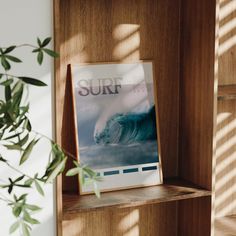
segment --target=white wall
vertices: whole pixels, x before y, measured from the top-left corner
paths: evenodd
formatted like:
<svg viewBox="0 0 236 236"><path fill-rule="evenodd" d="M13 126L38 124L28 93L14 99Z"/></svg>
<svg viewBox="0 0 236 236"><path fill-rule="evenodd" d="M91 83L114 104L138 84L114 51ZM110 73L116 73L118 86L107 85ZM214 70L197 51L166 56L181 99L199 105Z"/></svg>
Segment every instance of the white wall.
<svg viewBox="0 0 236 236"><path fill-rule="evenodd" d="M53 0L0 0L0 47L18 44L27 43L35 44L37 36L41 38L45 38L49 36L53 36ZM36 62L36 56L30 53L31 49L23 49L18 49L16 54L24 59L25 63L17 65L12 73L19 75L26 75L41 79L47 83L48 87L41 88L35 87L30 87L29 93L29 98L31 106L30 112L30 116L34 130L36 130L52 138L52 90L53 68L53 63L51 59L47 58L44 62L43 66L38 66ZM36 203L43 207L43 211L37 214L36 218L40 220L41 224L36 226L33 230L32 236L51 236L55 235L55 221L53 194L54 196L53 186L49 185L46 189L46 196L44 198L33 192L30 198L31 203ZM33 156L23 168L26 172L31 173L35 170L43 169L47 161L48 154L48 150L42 143L40 148L36 149ZM8 236L9 227L14 220L12 217L8 207L4 204L0 203L0 236ZM11 174L15 175L15 173L4 167L0 164L0 180ZM0 97L3 96L3 91L0 89ZM15 159L13 155L11 159ZM16 160L12 160L13 164ZM20 235L17 233L13 235Z"/></svg>

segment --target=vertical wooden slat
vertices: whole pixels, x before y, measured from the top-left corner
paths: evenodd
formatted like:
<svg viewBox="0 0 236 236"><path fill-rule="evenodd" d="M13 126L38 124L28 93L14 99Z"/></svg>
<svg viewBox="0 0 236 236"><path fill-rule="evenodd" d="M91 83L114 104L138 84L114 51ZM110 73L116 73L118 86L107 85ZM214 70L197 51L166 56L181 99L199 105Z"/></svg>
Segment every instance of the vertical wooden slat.
<svg viewBox="0 0 236 236"><path fill-rule="evenodd" d="M196 1L192 0L182 1L181 22L181 53L180 64L181 68L180 79L180 150L179 175L192 182L210 190L212 189L212 163L213 149L214 111L214 104L216 99L216 95L214 90L215 80L214 70L215 56L215 10L216 4L215 0L211 0L207 1L203 0Z"/></svg>
<svg viewBox="0 0 236 236"><path fill-rule="evenodd" d="M214 190L215 140L216 111L217 97L217 37L217 30L216 26L218 23L216 19L217 4L217 0L211 0L207 1L203 0L196 1L190 0L183 0L181 7L181 43L180 72L180 143L179 166L179 175L184 178L200 186L210 190ZM204 235L213 235L214 221L214 208L212 207L214 203L214 192L211 198L194 199L180 202L178 210L178 231L179 235L189 235L193 236Z"/></svg>
<svg viewBox="0 0 236 236"><path fill-rule="evenodd" d="M207 198L189 199L191 200L182 201L178 202L178 235L182 236L210 236L211 234L211 197L205 197Z"/></svg>
<svg viewBox="0 0 236 236"><path fill-rule="evenodd" d="M60 77L60 59L57 60L55 60L54 69L54 75L55 79L54 83L54 87L55 117L54 116L55 124L55 141L59 143L60 144L61 143L60 134L60 128L61 118L63 117L57 116L56 117L57 112L60 112L60 104L58 104L58 99L57 99L60 95L60 93L58 93L60 86L60 82L56 82ZM62 236L62 214L63 209L62 204L62 178L60 175L56 180L56 228L56 232L58 236ZM54 50L60 53L60 4L59 0L54 0L53 2L54 6L53 8L54 30Z"/></svg>

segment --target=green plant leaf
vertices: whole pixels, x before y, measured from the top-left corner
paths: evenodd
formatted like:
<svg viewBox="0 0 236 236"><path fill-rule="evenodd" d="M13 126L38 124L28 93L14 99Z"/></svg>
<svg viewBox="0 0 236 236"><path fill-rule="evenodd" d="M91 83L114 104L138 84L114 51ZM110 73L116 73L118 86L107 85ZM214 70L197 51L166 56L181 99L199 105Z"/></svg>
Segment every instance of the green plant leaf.
<svg viewBox="0 0 236 236"><path fill-rule="evenodd" d="M10 85L6 85L8 86L5 86L5 97L6 101L12 100L11 99L12 97Z"/></svg>
<svg viewBox="0 0 236 236"><path fill-rule="evenodd" d="M23 222L21 225L22 226L22 230L23 236L30 236L29 228L28 228L26 223Z"/></svg>
<svg viewBox="0 0 236 236"><path fill-rule="evenodd" d="M39 211L43 209L36 205L25 204L25 208L26 208L32 211Z"/></svg>
<svg viewBox="0 0 236 236"><path fill-rule="evenodd" d="M83 186L85 183L85 179L84 170L81 168L79 175L80 184L81 182Z"/></svg>
<svg viewBox="0 0 236 236"><path fill-rule="evenodd" d="M37 58L37 60L40 66L41 64L42 66L43 58L44 55L41 49L38 53Z"/></svg>
<svg viewBox="0 0 236 236"><path fill-rule="evenodd" d="M15 111L17 108L18 114L19 112L19 107L22 99L23 93L23 83L19 88L17 92L12 95L13 99L12 103L12 107Z"/></svg>
<svg viewBox="0 0 236 236"><path fill-rule="evenodd" d="M31 224L38 224L41 223L37 220L31 217L29 213L26 211L24 213L23 219L27 222Z"/></svg>
<svg viewBox="0 0 236 236"><path fill-rule="evenodd" d="M11 61L18 63L19 63L23 62L18 58L10 55L5 55L5 57Z"/></svg>
<svg viewBox="0 0 236 236"><path fill-rule="evenodd" d="M100 192L96 181L93 182L94 191L97 197L100 198Z"/></svg>
<svg viewBox="0 0 236 236"><path fill-rule="evenodd" d="M55 57L59 57L59 54L56 52L52 50L45 48L41 49L46 53L52 57L57 58Z"/></svg>
<svg viewBox="0 0 236 236"><path fill-rule="evenodd" d="M23 106L20 107L21 113L19 117L20 120L29 110L29 104L26 104L28 105L21 107Z"/></svg>
<svg viewBox="0 0 236 236"><path fill-rule="evenodd" d="M23 175L19 177L13 182L15 183L21 181L23 179L24 179L25 176Z"/></svg>
<svg viewBox="0 0 236 236"><path fill-rule="evenodd" d="M11 145L10 145L7 144L3 146L5 147L9 150L17 150L22 151L23 150L21 146L13 144Z"/></svg>
<svg viewBox="0 0 236 236"><path fill-rule="evenodd" d="M51 37L46 38L43 42L42 45L42 47L43 47L47 46L50 42L51 41Z"/></svg>
<svg viewBox="0 0 236 236"><path fill-rule="evenodd" d="M40 195L44 196L44 192L41 186L36 179L35 182L34 180L35 186L39 194L42 194Z"/></svg>
<svg viewBox="0 0 236 236"><path fill-rule="evenodd" d="M13 189L13 184L12 184L8 186L8 192L10 195Z"/></svg>
<svg viewBox="0 0 236 236"><path fill-rule="evenodd" d="M12 84L14 80L12 79L7 79L9 80L5 80L5 81L0 83L0 85L4 86L8 86Z"/></svg>
<svg viewBox="0 0 236 236"><path fill-rule="evenodd" d="M20 146L21 146L21 147L25 145L29 138L29 134L26 134L24 138L22 139L17 143L15 144Z"/></svg>
<svg viewBox="0 0 236 236"><path fill-rule="evenodd" d="M46 183L49 183L53 181L51 180L54 180L56 176L57 176L64 170L66 161L67 161L67 157L65 157L61 162L52 172L47 179Z"/></svg>
<svg viewBox="0 0 236 236"><path fill-rule="evenodd" d="M11 67L9 62L7 61L5 56L1 56L1 63L4 69L6 70L10 70Z"/></svg>
<svg viewBox="0 0 236 236"><path fill-rule="evenodd" d="M93 177L97 176L97 173L91 169L87 167L83 167L83 169L86 173L87 174L89 175L87 176Z"/></svg>
<svg viewBox="0 0 236 236"><path fill-rule="evenodd" d="M41 48L42 47L42 43L40 39L39 38L38 36L37 38L37 42L39 47Z"/></svg>
<svg viewBox="0 0 236 236"><path fill-rule="evenodd" d="M15 84L12 89L12 94L13 94L17 93L20 89L21 91L21 89L23 85L21 80L18 80Z"/></svg>
<svg viewBox="0 0 236 236"><path fill-rule="evenodd" d="M22 165L29 157L33 149L33 148L35 145L39 140L39 139L35 140L32 140L28 145L24 151L21 157L20 161L20 165Z"/></svg>
<svg viewBox="0 0 236 236"><path fill-rule="evenodd" d="M0 161L3 162L7 162L6 158L5 160L0 154Z"/></svg>
<svg viewBox="0 0 236 236"><path fill-rule="evenodd" d="M39 52L41 49L39 48L32 50L33 53Z"/></svg>
<svg viewBox="0 0 236 236"><path fill-rule="evenodd" d="M21 214L22 210L22 205L18 205L20 206L14 206L13 209L13 213L15 217L17 217Z"/></svg>
<svg viewBox="0 0 236 236"><path fill-rule="evenodd" d="M15 232L19 227L20 226L20 222L18 221L17 221L13 224L12 224L9 230L10 235L11 234Z"/></svg>
<svg viewBox="0 0 236 236"><path fill-rule="evenodd" d="M24 184L26 185L31 186L34 181L33 179L29 179L27 180L26 180Z"/></svg>
<svg viewBox="0 0 236 236"><path fill-rule="evenodd" d="M32 130L32 127L30 122L28 118L26 116L24 123L23 128L27 129L29 132Z"/></svg>
<svg viewBox="0 0 236 236"><path fill-rule="evenodd" d="M72 176L76 175L80 173L80 169L77 167L75 168L73 168L69 170L66 174L66 176Z"/></svg>
<svg viewBox="0 0 236 236"><path fill-rule="evenodd" d="M28 84L34 85L37 86L46 86L48 85L43 82L37 79L32 78L28 77L18 77L19 79Z"/></svg>
<svg viewBox="0 0 236 236"><path fill-rule="evenodd" d="M80 166L78 162L74 160L73 162L76 167L79 167Z"/></svg>
<svg viewBox="0 0 236 236"><path fill-rule="evenodd" d="M3 54L7 54L13 51L16 47L17 46L11 46L7 48L3 53Z"/></svg>
<svg viewBox="0 0 236 236"><path fill-rule="evenodd" d="M18 201L24 200L25 201L28 194L22 194L18 199Z"/></svg>

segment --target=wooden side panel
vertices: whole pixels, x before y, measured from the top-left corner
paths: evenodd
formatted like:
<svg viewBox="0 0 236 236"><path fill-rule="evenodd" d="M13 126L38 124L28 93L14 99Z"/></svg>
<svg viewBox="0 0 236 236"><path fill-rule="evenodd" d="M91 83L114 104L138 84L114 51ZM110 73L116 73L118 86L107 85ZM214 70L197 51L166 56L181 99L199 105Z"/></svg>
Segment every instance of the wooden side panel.
<svg viewBox="0 0 236 236"><path fill-rule="evenodd" d="M55 113L54 117L55 123L55 141L59 143L61 143L60 137L62 136L60 135L61 129L61 125L62 115L58 116L56 116L57 111L63 111L58 107L57 98L60 94L61 93L57 90L60 88L60 83L56 82L60 77L60 61L58 58L56 61L55 59L54 70L54 74L56 79L54 83L54 91ZM61 175L57 177L56 182L56 228L57 234L58 236L62 236L62 214L63 209L62 198L62 177ZM60 6L58 1L54 0L53 2L54 6L53 12L54 16L54 50L58 52L60 52Z"/></svg>
<svg viewBox="0 0 236 236"><path fill-rule="evenodd" d="M131 208L101 211L95 211L86 213L82 213L75 217L70 220L63 222L63 235L68 236L101 236L125 236L155 236L159 235L164 236L177 236L176 227L177 227L176 222L176 203L172 202L173 203L165 203L161 205L150 205L142 207L135 208Z"/></svg>
<svg viewBox="0 0 236 236"><path fill-rule="evenodd" d="M217 133L216 139L217 137L216 166L216 201L215 199L216 216L220 217L228 215L236 214L236 151L236 105L235 100L218 101Z"/></svg>
<svg viewBox="0 0 236 236"><path fill-rule="evenodd" d="M207 197L205 198L193 199L182 201L179 202L178 209L178 235L182 236L210 236L211 234L211 197Z"/></svg>
<svg viewBox="0 0 236 236"><path fill-rule="evenodd" d="M236 31L236 27L235 23L236 19L236 1L232 0L220 0L220 8L219 15L220 19L219 36L219 84L225 86L220 86L219 93L223 91L225 95L223 100L218 101L217 132L216 158L216 188L215 211L217 217L221 217L227 215L236 214L236 173L235 175L236 161L235 157L236 147L236 103L235 96L236 74L236 69L235 65L236 57L236 39L235 35Z"/></svg>
<svg viewBox="0 0 236 236"><path fill-rule="evenodd" d="M66 177L65 174L66 173L68 169L70 169L74 167L73 160L77 160L77 153L78 151L76 147L77 145L76 135L75 112L75 108L73 96L73 87L72 83L71 66L69 65L67 66L67 70L66 85L65 90L64 105L63 110L61 138L61 145L63 149L66 153L68 157L68 159L65 170L63 174L62 179L63 190L67 192L78 192L79 187L78 178L77 176L70 177Z"/></svg>
<svg viewBox="0 0 236 236"><path fill-rule="evenodd" d="M219 15L220 19L219 36L219 84L221 85L236 84L236 68L235 64L236 58L236 23L235 25L236 17L236 1L234 0L220 0L220 8Z"/></svg>
<svg viewBox="0 0 236 236"><path fill-rule="evenodd" d="M180 176L192 182L210 190L212 189L212 168L213 146L214 114L214 105L216 97L214 93L214 88L215 82L214 78L215 48L215 22L216 0L182 0L181 23L181 56L180 99L180 155L179 170Z"/></svg>

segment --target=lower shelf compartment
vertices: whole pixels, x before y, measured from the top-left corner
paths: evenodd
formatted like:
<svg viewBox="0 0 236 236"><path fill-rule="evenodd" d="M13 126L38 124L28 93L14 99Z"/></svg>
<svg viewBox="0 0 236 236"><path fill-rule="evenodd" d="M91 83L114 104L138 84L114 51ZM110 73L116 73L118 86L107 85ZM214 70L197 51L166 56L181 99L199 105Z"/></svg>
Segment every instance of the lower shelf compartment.
<svg viewBox="0 0 236 236"><path fill-rule="evenodd" d="M229 216L216 218L215 223L215 236L235 236L236 234L236 215L231 215L233 216Z"/></svg>
<svg viewBox="0 0 236 236"><path fill-rule="evenodd" d="M142 206L142 205L151 204L174 201L188 199L200 197L211 196L211 191L206 190L192 184L188 182L178 179L169 179L162 185L140 188L110 192L106 193L102 193L100 200L94 195L88 195L80 196L76 194L63 194L63 219L66 220L68 216L79 213L84 212L98 210L102 210L109 209Z"/></svg>

